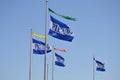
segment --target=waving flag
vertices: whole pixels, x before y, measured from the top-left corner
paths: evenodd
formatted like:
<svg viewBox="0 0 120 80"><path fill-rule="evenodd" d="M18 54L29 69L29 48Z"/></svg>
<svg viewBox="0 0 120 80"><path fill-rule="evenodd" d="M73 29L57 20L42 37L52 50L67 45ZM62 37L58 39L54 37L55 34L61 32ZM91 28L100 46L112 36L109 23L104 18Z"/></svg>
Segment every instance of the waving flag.
<svg viewBox="0 0 120 80"><path fill-rule="evenodd" d="M69 16L65 16L57 13L51 9L49 8L48 10L52 13L54 13L56 15L68 20L76 21L76 18L71 17Z"/></svg>
<svg viewBox="0 0 120 80"><path fill-rule="evenodd" d="M67 50L63 49L55 48L53 49L61 52L67 52Z"/></svg>
<svg viewBox="0 0 120 80"><path fill-rule="evenodd" d="M33 53L36 54L44 54L45 52L45 43L42 42L34 39L32 39L32 45ZM51 46L47 45L47 53L51 52L52 50Z"/></svg>
<svg viewBox="0 0 120 80"><path fill-rule="evenodd" d="M50 26L49 35L50 35L58 39L67 41L72 42L73 38L74 38L74 34L67 25L59 21L51 16L50 15L51 21Z"/></svg>
<svg viewBox="0 0 120 80"><path fill-rule="evenodd" d="M63 67L65 67L64 62L64 58L61 56L55 53L55 59L56 57L55 65Z"/></svg>
<svg viewBox="0 0 120 80"><path fill-rule="evenodd" d="M35 36L40 38L45 39L45 36L38 34L34 32L32 32L32 36ZM48 40L47 36L46 39L47 40Z"/></svg>
<svg viewBox="0 0 120 80"><path fill-rule="evenodd" d="M105 71L104 64L101 62L97 60L95 60L97 65L96 70L99 71Z"/></svg>

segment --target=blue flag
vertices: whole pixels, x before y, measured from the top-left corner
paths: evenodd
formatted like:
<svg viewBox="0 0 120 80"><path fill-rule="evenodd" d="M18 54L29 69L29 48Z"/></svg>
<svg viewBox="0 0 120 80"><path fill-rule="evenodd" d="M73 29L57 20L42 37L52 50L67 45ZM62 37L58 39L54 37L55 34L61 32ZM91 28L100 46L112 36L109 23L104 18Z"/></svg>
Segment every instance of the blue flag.
<svg viewBox="0 0 120 80"><path fill-rule="evenodd" d="M32 39L32 45L33 53L36 54L44 54L45 52L45 43L42 42L34 39ZM51 52L52 51L51 46L47 45L47 53Z"/></svg>
<svg viewBox="0 0 120 80"><path fill-rule="evenodd" d="M72 42L73 38L74 38L74 34L67 25L59 21L51 16L50 17L51 21L50 26L49 35L50 35L58 39L67 41Z"/></svg>
<svg viewBox="0 0 120 80"><path fill-rule="evenodd" d="M99 71L105 71L104 64L101 62L97 60L95 60L97 65L96 70Z"/></svg>
<svg viewBox="0 0 120 80"><path fill-rule="evenodd" d="M64 58L61 56L55 53L55 59L56 57L55 64L55 65L63 67L65 67L64 62Z"/></svg>

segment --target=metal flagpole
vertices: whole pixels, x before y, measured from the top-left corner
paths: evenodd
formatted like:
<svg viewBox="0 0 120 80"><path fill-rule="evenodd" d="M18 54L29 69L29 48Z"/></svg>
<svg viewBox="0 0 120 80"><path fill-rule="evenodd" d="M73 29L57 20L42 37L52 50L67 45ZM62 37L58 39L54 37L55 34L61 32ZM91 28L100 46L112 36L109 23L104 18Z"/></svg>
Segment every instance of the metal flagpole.
<svg viewBox="0 0 120 80"><path fill-rule="evenodd" d="M47 80L48 80L48 73L49 69L48 71L49 65L47 63Z"/></svg>
<svg viewBox="0 0 120 80"><path fill-rule="evenodd" d="M47 47L47 33L48 21L48 0L46 0L46 9L45 22L45 48L44 61L44 80L46 80L46 59Z"/></svg>
<svg viewBox="0 0 120 80"><path fill-rule="evenodd" d="M93 56L93 80L95 80L95 58Z"/></svg>
<svg viewBox="0 0 120 80"><path fill-rule="evenodd" d="M54 80L54 47L53 45L52 54L52 80Z"/></svg>
<svg viewBox="0 0 120 80"><path fill-rule="evenodd" d="M31 52L32 46L32 29L30 29L30 58L29 71L29 80L31 80L31 73L32 69L31 71L32 63L32 50Z"/></svg>

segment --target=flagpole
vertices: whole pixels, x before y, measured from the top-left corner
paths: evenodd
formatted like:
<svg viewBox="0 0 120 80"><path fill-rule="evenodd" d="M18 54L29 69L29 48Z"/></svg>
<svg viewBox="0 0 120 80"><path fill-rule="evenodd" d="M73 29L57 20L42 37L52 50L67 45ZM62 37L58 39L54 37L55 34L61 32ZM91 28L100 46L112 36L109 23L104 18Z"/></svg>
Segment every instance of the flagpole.
<svg viewBox="0 0 120 80"><path fill-rule="evenodd" d="M93 55L93 80L95 80L95 59Z"/></svg>
<svg viewBox="0 0 120 80"><path fill-rule="evenodd" d="M48 80L48 71L49 65L47 63L47 80Z"/></svg>
<svg viewBox="0 0 120 80"><path fill-rule="evenodd" d="M29 71L29 80L31 80L31 73L32 69L31 71L32 63L32 50L31 52L32 48L32 29L30 29L30 58Z"/></svg>
<svg viewBox="0 0 120 80"><path fill-rule="evenodd" d="M47 47L47 33L48 21L48 0L46 0L46 9L45 22L45 48L44 61L44 80L46 80L46 59Z"/></svg>
<svg viewBox="0 0 120 80"><path fill-rule="evenodd" d="M53 45L52 54L52 80L54 80L54 47Z"/></svg>

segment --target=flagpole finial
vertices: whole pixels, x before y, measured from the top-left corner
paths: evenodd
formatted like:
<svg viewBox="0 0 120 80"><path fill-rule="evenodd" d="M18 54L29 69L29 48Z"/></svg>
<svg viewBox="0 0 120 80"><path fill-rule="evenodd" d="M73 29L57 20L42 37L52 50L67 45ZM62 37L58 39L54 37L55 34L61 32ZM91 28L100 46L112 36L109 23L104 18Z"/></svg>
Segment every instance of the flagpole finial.
<svg viewBox="0 0 120 80"><path fill-rule="evenodd" d="M95 57L93 55L93 60L95 60Z"/></svg>
<svg viewBox="0 0 120 80"><path fill-rule="evenodd" d="M48 0L45 1L48 2Z"/></svg>

